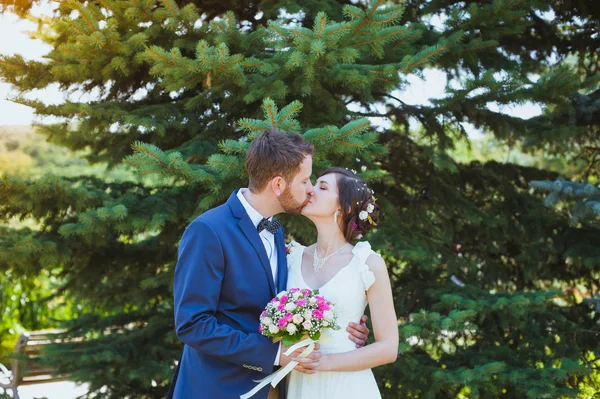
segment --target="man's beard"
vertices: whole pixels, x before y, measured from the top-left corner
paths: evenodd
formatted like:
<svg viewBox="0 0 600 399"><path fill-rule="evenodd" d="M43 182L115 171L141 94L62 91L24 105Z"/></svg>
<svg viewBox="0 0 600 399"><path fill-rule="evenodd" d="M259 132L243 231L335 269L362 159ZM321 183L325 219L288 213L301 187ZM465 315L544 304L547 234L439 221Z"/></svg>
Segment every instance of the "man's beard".
<svg viewBox="0 0 600 399"><path fill-rule="evenodd" d="M289 185L281 195L278 199L281 206L285 212L292 215L296 215L300 214L303 208L307 203L310 197L308 195L305 202L301 203L293 199Z"/></svg>

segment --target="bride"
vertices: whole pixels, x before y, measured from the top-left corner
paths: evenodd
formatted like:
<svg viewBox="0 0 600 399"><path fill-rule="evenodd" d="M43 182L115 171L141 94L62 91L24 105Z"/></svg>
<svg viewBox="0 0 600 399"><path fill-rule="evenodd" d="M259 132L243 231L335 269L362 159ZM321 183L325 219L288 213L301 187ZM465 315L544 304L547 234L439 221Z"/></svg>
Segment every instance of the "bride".
<svg viewBox="0 0 600 399"><path fill-rule="evenodd" d="M359 239L376 226L379 220L379 209L372 191L350 170L339 168L329 168L320 176L314 187L314 194L301 213L314 223L318 232L317 242L307 248L293 241L288 256L289 273L287 287L318 289L320 294L335 304L338 315L338 325L344 326L351 322L358 323L368 303L370 309L375 343L357 349L343 329L338 331L326 330L319 341L322 358L315 374L306 374L293 370L287 381L287 399L324 398L332 399L339 398L381 398L380 392L370 368L396 361L398 348L398 329L390 282L385 263L379 255L372 251L369 242L358 242L353 246L349 242Z"/></svg>

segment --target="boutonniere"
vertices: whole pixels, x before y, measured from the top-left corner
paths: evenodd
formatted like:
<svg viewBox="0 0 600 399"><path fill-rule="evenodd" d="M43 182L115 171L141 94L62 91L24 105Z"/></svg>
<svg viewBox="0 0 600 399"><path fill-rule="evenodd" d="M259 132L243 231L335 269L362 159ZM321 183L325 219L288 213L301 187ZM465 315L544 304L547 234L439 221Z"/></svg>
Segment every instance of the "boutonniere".
<svg viewBox="0 0 600 399"><path fill-rule="evenodd" d="M290 253L291 251L293 239L294 238L290 235L288 235L284 243L286 255Z"/></svg>

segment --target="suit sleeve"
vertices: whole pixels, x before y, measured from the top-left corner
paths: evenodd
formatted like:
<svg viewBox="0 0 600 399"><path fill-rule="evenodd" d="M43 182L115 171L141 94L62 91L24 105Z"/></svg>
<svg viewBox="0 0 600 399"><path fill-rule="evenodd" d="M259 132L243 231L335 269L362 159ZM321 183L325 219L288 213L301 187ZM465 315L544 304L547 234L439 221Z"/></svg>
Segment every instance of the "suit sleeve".
<svg viewBox="0 0 600 399"><path fill-rule="evenodd" d="M220 324L215 317L218 305L224 273L224 255L220 239L212 227L203 219L197 219L186 229L180 242L174 284L174 307L176 331L178 338L189 346L202 353L239 365L251 365L262 368L262 373L272 373L278 346L269 339L257 333L245 333L224 324Z"/></svg>

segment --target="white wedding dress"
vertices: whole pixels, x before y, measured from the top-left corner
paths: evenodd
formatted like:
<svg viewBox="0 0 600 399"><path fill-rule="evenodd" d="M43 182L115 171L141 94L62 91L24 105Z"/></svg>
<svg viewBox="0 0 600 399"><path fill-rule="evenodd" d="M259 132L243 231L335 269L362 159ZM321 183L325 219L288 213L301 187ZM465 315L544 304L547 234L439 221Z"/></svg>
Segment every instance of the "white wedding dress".
<svg viewBox="0 0 600 399"><path fill-rule="evenodd" d="M349 322L358 323L365 310L367 303L366 291L375 280L374 274L370 271L366 263L367 258L373 253L369 242L358 242L353 250L353 257L349 264L343 268L329 281L319 289L319 293L334 304L338 315L337 324L342 328L337 331L325 330L319 341L322 354L350 352L356 350L355 344L349 340L346 328ZM287 376L287 399L373 399L382 398L371 370L367 369L354 372L318 372L314 374L305 374L294 370ZM289 271L287 288L309 288L305 282L301 273L302 255L305 247L296 242L292 242L287 259Z"/></svg>

